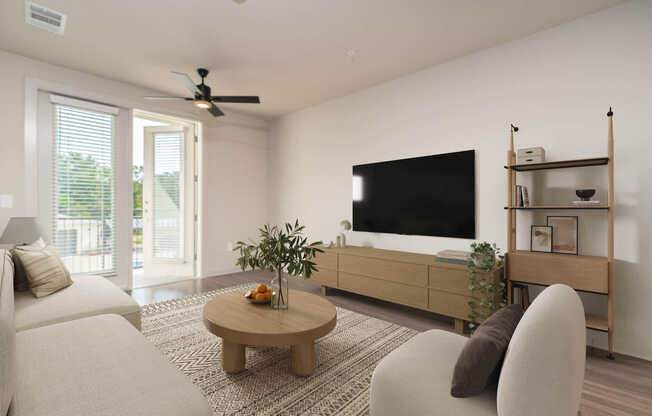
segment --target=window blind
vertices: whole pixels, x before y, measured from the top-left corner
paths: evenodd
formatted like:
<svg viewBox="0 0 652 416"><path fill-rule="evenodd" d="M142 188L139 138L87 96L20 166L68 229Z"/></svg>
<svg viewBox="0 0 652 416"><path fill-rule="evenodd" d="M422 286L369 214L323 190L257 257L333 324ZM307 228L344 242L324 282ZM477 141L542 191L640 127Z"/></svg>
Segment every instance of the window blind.
<svg viewBox="0 0 652 416"><path fill-rule="evenodd" d="M109 275L115 274L114 167L113 151L115 128L115 115L104 112L54 103L53 189L53 241L63 261L72 273L87 273Z"/></svg>
<svg viewBox="0 0 652 416"><path fill-rule="evenodd" d="M183 260L184 256L184 142L184 136L182 132L154 133L154 185L153 190L154 194L153 203L153 257L158 259Z"/></svg>

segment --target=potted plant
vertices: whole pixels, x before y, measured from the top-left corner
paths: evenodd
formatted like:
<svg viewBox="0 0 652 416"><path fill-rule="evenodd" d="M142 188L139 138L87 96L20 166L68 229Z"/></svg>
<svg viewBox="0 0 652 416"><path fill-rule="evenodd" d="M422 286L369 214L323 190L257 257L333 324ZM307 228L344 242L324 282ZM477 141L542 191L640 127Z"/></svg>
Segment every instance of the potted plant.
<svg viewBox="0 0 652 416"><path fill-rule="evenodd" d="M493 277L495 271L502 268L504 264L504 257L495 243L482 242L480 243L472 243L470 258L467 264L469 275L469 285L468 287L471 292L473 300L468 302L472 312L468 315L469 321L469 328L474 329L477 323L483 321L497 310L505 306L505 301L504 297L505 289L505 283L503 278L497 284Z"/></svg>
<svg viewBox="0 0 652 416"><path fill-rule="evenodd" d="M303 234L305 227L299 225L298 219L294 224L286 223L284 227L266 225L259 229L260 240L256 243L246 243L238 240L233 250L240 252L236 263L244 272L247 268L254 269L268 270L277 274L270 284L272 291L271 307L275 309L288 309L288 279L282 275L284 271L291 275L309 278L313 271L317 271L315 263L311 261L321 250L317 246L323 244L319 241L308 244L307 239Z"/></svg>

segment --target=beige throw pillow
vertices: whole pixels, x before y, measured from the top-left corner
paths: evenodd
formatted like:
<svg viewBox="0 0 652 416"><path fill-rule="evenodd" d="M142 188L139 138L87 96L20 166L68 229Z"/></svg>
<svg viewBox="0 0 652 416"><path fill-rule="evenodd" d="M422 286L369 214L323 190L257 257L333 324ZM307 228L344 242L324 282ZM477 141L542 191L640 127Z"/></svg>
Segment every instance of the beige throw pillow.
<svg viewBox="0 0 652 416"><path fill-rule="evenodd" d="M24 268L16 253L16 250L31 251L39 251L45 248L46 245L42 238L40 238L31 244L20 245L11 250L12 259L14 264L14 290L21 292L29 290L29 285Z"/></svg>
<svg viewBox="0 0 652 416"><path fill-rule="evenodd" d="M53 245L49 245L40 250L22 250L19 248L15 249L15 253L21 262L25 272L32 294L38 298L46 296L71 285L73 283L70 277L70 273L62 261Z"/></svg>

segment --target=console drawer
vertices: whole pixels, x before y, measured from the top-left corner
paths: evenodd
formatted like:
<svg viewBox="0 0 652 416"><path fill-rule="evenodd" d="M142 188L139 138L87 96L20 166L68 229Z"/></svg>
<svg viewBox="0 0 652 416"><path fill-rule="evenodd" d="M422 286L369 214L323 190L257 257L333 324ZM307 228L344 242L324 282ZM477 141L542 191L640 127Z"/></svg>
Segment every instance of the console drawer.
<svg viewBox="0 0 652 416"><path fill-rule="evenodd" d="M320 269L315 272L314 271L309 280L324 286L335 288L339 287L338 286L338 273L336 270L324 269Z"/></svg>
<svg viewBox="0 0 652 416"><path fill-rule="evenodd" d="M423 309L427 307L427 293L426 289L402 284L394 282L380 280L363 276L340 272L339 275L338 288L364 295L410 306Z"/></svg>
<svg viewBox="0 0 652 416"><path fill-rule="evenodd" d="M326 251L322 253L317 253L315 259L313 260L316 264L317 269L321 270L324 269L337 270L338 266L338 254Z"/></svg>
<svg viewBox="0 0 652 416"><path fill-rule="evenodd" d="M429 287L433 289L438 289L466 296L471 296L471 292L468 288L469 284L469 272L465 269L444 267L440 266L429 266Z"/></svg>
<svg viewBox="0 0 652 416"><path fill-rule="evenodd" d="M426 264L417 264L383 260L372 258L340 254L338 270L351 274L370 277L384 280L416 286L426 287L428 270Z"/></svg>
<svg viewBox="0 0 652 416"><path fill-rule="evenodd" d="M468 303L471 299L471 297L448 292L430 289L429 294L428 309L433 312L444 315L460 319L467 320L471 310Z"/></svg>

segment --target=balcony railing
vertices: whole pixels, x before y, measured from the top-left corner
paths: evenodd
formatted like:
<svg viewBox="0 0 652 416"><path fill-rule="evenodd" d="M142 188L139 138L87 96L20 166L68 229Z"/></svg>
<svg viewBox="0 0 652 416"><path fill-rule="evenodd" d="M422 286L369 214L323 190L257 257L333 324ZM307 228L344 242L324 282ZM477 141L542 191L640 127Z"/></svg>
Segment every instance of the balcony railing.
<svg viewBox="0 0 652 416"><path fill-rule="evenodd" d="M72 273L100 272L113 270L115 266L113 240L114 223L111 219L91 217L73 218L60 216L55 219L56 223L56 233L54 237L55 244L63 262ZM142 216L133 217L133 243L132 247L133 269L143 268L143 221Z"/></svg>

